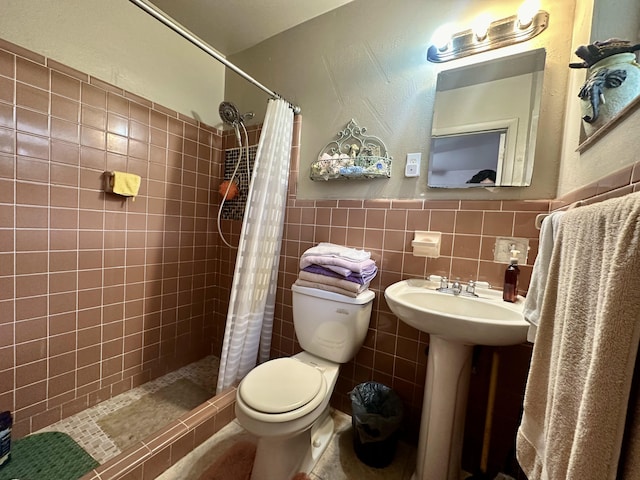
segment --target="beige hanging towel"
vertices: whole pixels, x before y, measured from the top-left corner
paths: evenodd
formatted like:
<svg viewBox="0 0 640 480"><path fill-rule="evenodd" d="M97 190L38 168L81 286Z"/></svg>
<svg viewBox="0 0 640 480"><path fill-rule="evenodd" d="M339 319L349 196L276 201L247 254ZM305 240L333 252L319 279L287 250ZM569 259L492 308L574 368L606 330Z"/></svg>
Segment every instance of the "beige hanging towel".
<svg viewBox="0 0 640 480"><path fill-rule="evenodd" d="M626 196L574 209L566 213L561 222L553 251L525 395L523 417L517 435L517 458L529 480L628 480L640 478L635 464L640 456L638 401L629 402L640 333L640 192Z"/></svg>
<svg viewBox="0 0 640 480"><path fill-rule="evenodd" d="M141 182L141 177L137 175L125 172L113 171L111 174L110 182L111 184L112 192L119 195L135 198L138 194Z"/></svg>

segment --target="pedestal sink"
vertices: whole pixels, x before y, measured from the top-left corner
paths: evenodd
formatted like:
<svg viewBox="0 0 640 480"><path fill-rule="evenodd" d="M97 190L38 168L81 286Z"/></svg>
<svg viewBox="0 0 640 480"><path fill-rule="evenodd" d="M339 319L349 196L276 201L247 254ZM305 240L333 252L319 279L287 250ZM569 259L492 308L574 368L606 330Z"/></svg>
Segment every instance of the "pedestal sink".
<svg viewBox="0 0 640 480"><path fill-rule="evenodd" d="M385 297L391 310L400 320L417 329L430 334L430 343L417 457L416 471L411 480L459 480L461 472L461 457L473 345L503 346L514 345L525 342L528 326L522 315L524 300L521 296L516 303L503 302L501 292L485 289L476 289L477 297L438 292L439 283L426 280L409 279L395 283L385 290Z"/></svg>

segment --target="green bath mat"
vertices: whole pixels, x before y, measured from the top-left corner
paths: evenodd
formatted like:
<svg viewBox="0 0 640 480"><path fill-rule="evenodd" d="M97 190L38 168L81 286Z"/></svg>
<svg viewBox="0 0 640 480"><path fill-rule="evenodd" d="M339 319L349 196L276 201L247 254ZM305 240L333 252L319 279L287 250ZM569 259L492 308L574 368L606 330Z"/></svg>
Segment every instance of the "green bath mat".
<svg viewBox="0 0 640 480"><path fill-rule="evenodd" d="M12 442L10 461L0 468L0 480L75 480L100 465L68 435L60 432L45 432L37 434L33 434Z"/></svg>

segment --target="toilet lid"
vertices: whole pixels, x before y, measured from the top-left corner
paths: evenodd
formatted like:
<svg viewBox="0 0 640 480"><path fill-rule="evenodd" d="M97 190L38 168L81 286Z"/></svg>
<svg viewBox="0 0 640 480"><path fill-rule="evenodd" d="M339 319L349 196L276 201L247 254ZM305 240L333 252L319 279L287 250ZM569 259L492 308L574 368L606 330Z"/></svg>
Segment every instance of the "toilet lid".
<svg viewBox="0 0 640 480"><path fill-rule="evenodd" d="M279 358L264 363L251 370L240 383L239 392L244 402L253 409L261 412L274 414L288 412L299 408L307 404L317 396L321 389L322 383L322 373L316 368L292 358Z"/></svg>

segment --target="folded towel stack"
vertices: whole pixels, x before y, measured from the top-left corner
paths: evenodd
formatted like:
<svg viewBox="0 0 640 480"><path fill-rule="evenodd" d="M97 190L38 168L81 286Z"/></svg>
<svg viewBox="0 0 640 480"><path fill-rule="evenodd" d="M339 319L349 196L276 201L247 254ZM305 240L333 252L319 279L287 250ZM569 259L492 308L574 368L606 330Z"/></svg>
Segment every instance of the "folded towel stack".
<svg viewBox="0 0 640 480"><path fill-rule="evenodd" d="M305 251L300 260L300 270L295 285L321 289L348 296L355 297L367 289L378 271L375 261L370 258L370 252L323 242Z"/></svg>

